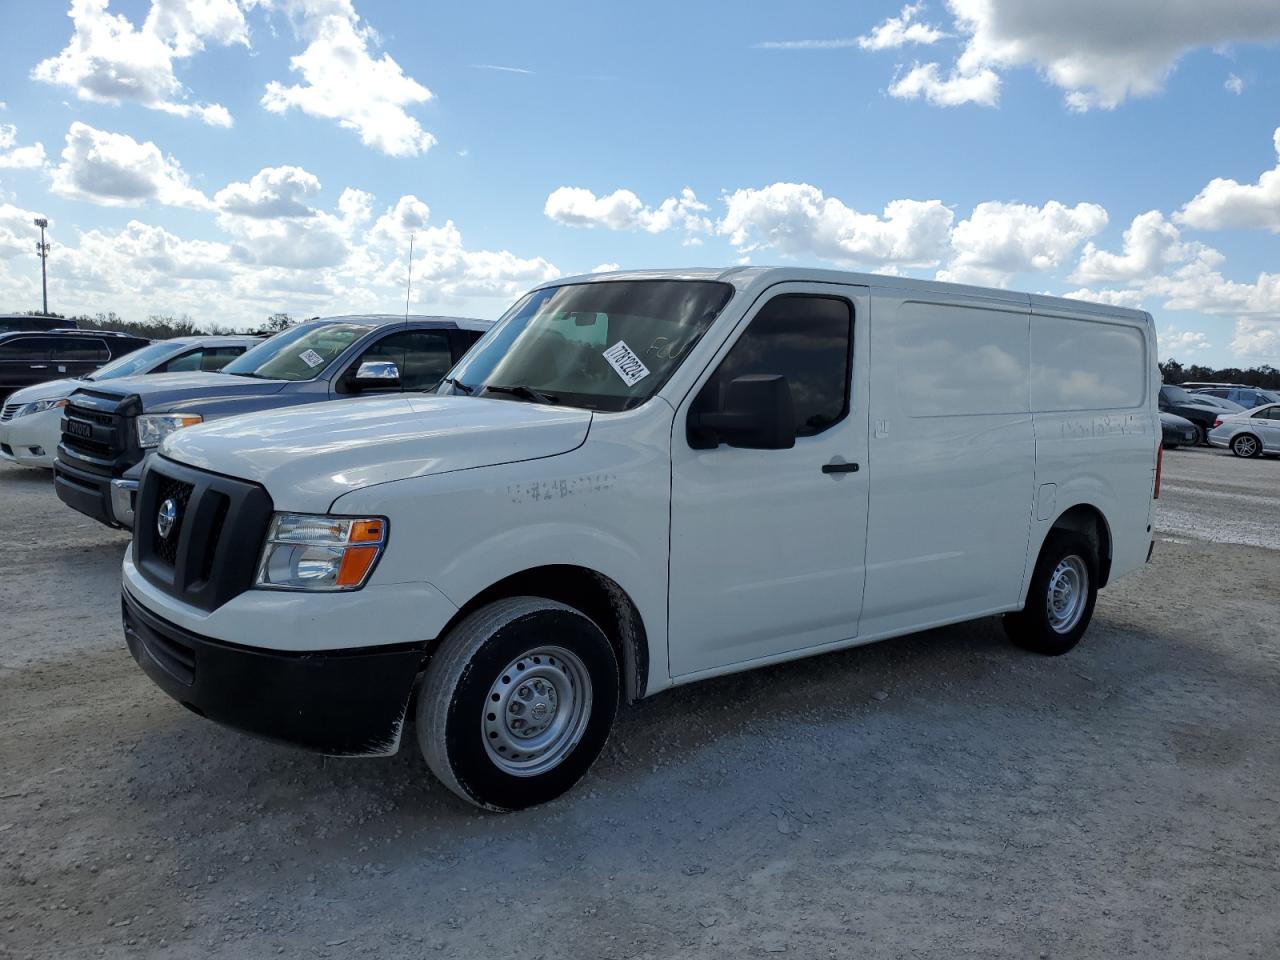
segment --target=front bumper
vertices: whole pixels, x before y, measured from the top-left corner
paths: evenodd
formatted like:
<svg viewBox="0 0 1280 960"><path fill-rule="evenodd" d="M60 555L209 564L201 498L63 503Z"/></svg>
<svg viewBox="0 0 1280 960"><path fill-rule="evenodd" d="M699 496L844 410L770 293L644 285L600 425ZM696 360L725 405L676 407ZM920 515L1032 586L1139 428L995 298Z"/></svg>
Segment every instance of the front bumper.
<svg viewBox="0 0 1280 960"><path fill-rule="evenodd" d="M53 467L60 429L61 410L56 408L35 414L26 415L0 424L0 458L19 465L49 469Z"/></svg>
<svg viewBox="0 0 1280 960"><path fill-rule="evenodd" d="M192 633L151 613L126 591L122 591L122 614L126 642L135 661L164 692L198 715L250 734L335 756L370 756L394 754L397 749L412 690L424 656L423 643L291 654L228 643Z"/></svg>
<svg viewBox="0 0 1280 960"><path fill-rule="evenodd" d="M111 478L70 466L58 459L54 466L54 478L55 490L59 498L70 507L110 527L124 526L114 518L111 503Z"/></svg>

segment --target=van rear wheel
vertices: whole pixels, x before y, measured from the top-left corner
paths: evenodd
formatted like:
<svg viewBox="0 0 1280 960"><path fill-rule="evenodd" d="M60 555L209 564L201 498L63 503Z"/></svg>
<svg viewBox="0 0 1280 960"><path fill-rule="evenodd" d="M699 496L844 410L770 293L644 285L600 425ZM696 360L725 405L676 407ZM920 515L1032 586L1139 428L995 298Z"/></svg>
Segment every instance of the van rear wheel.
<svg viewBox="0 0 1280 960"><path fill-rule="evenodd" d="M609 640L594 622L574 608L542 598L522 597L499 600L472 613L450 631L427 668L417 706L417 738L429 768L444 785L468 802L495 811L517 810L552 800L567 791L582 777L603 748L613 723L619 699L619 665Z"/></svg>
<svg viewBox="0 0 1280 960"><path fill-rule="evenodd" d="M1052 531L1044 546L1034 570L1024 610L1004 616L1004 628L1014 643L1030 651L1053 656L1064 654L1076 646L1089 625L1097 596L1097 559L1093 544L1081 534L1069 531Z"/></svg>

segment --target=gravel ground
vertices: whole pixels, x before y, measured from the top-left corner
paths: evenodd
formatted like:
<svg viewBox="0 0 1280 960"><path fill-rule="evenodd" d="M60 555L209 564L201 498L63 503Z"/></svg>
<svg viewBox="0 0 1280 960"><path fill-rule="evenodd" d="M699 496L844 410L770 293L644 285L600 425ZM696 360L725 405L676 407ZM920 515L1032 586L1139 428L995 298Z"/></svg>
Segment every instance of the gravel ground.
<svg viewBox="0 0 1280 960"><path fill-rule="evenodd" d="M128 658L118 627L118 559L126 540L61 507L42 475L0 467L6 549L0 572L0 957L604 957L1048 957L1273 958L1280 952L1280 554L1280 460L1245 462L1219 452L1169 452L1155 562L1103 592L1088 637L1071 656L1048 660L1013 649L991 619L672 691L625 711L600 763L574 793L544 808L506 816L477 815L434 782L414 749L385 760L332 761L248 739L192 716L155 689Z"/></svg>

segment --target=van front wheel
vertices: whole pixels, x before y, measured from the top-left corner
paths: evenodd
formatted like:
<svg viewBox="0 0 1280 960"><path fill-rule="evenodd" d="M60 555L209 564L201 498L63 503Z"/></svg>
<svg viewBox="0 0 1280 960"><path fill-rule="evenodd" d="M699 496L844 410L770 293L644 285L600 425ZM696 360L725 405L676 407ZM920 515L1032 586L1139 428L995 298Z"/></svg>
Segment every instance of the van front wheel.
<svg viewBox="0 0 1280 960"><path fill-rule="evenodd" d="M1097 560L1093 544L1082 535L1068 531L1054 531L1047 539L1034 571L1024 609L1004 617L1005 630L1015 644L1034 652L1054 656L1064 654L1076 646L1089 624L1097 597Z"/></svg>
<svg viewBox="0 0 1280 960"><path fill-rule="evenodd" d="M569 606L540 598L518 597L494 602L467 616L448 634L428 666L417 703L417 738L429 768L444 785L467 801L490 810L511 811L550 801L570 789L585 773L605 745L619 700L619 668L611 644L595 622Z"/></svg>

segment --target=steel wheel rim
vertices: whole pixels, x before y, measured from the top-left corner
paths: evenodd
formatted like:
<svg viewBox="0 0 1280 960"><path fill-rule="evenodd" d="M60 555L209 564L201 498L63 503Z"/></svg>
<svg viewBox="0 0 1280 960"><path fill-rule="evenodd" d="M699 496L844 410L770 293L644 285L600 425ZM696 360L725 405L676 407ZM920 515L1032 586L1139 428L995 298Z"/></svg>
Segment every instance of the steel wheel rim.
<svg viewBox="0 0 1280 960"><path fill-rule="evenodd" d="M1247 436L1243 436L1236 439L1235 444L1238 452L1247 457L1253 456L1256 451L1256 441L1251 437Z"/></svg>
<svg viewBox="0 0 1280 960"><path fill-rule="evenodd" d="M531 650L510 662L496 677L487 694L481 716L482 737L489 758L501 771L515 776L530 777L545 773L559 765L579 743L591 717L592 687L589 673L579 656L561 646L543 646Z"/></svg>
<svg viewBox="0 0 1280 960"><path fill-rule="evenodd" d="M1074 554L1060 560L1049 580L1046 602L1047 619L1052 630L1060 634L1068 633L1078 624L1083 614L1088 594L1088 572L1083 560Z"/></svg>

